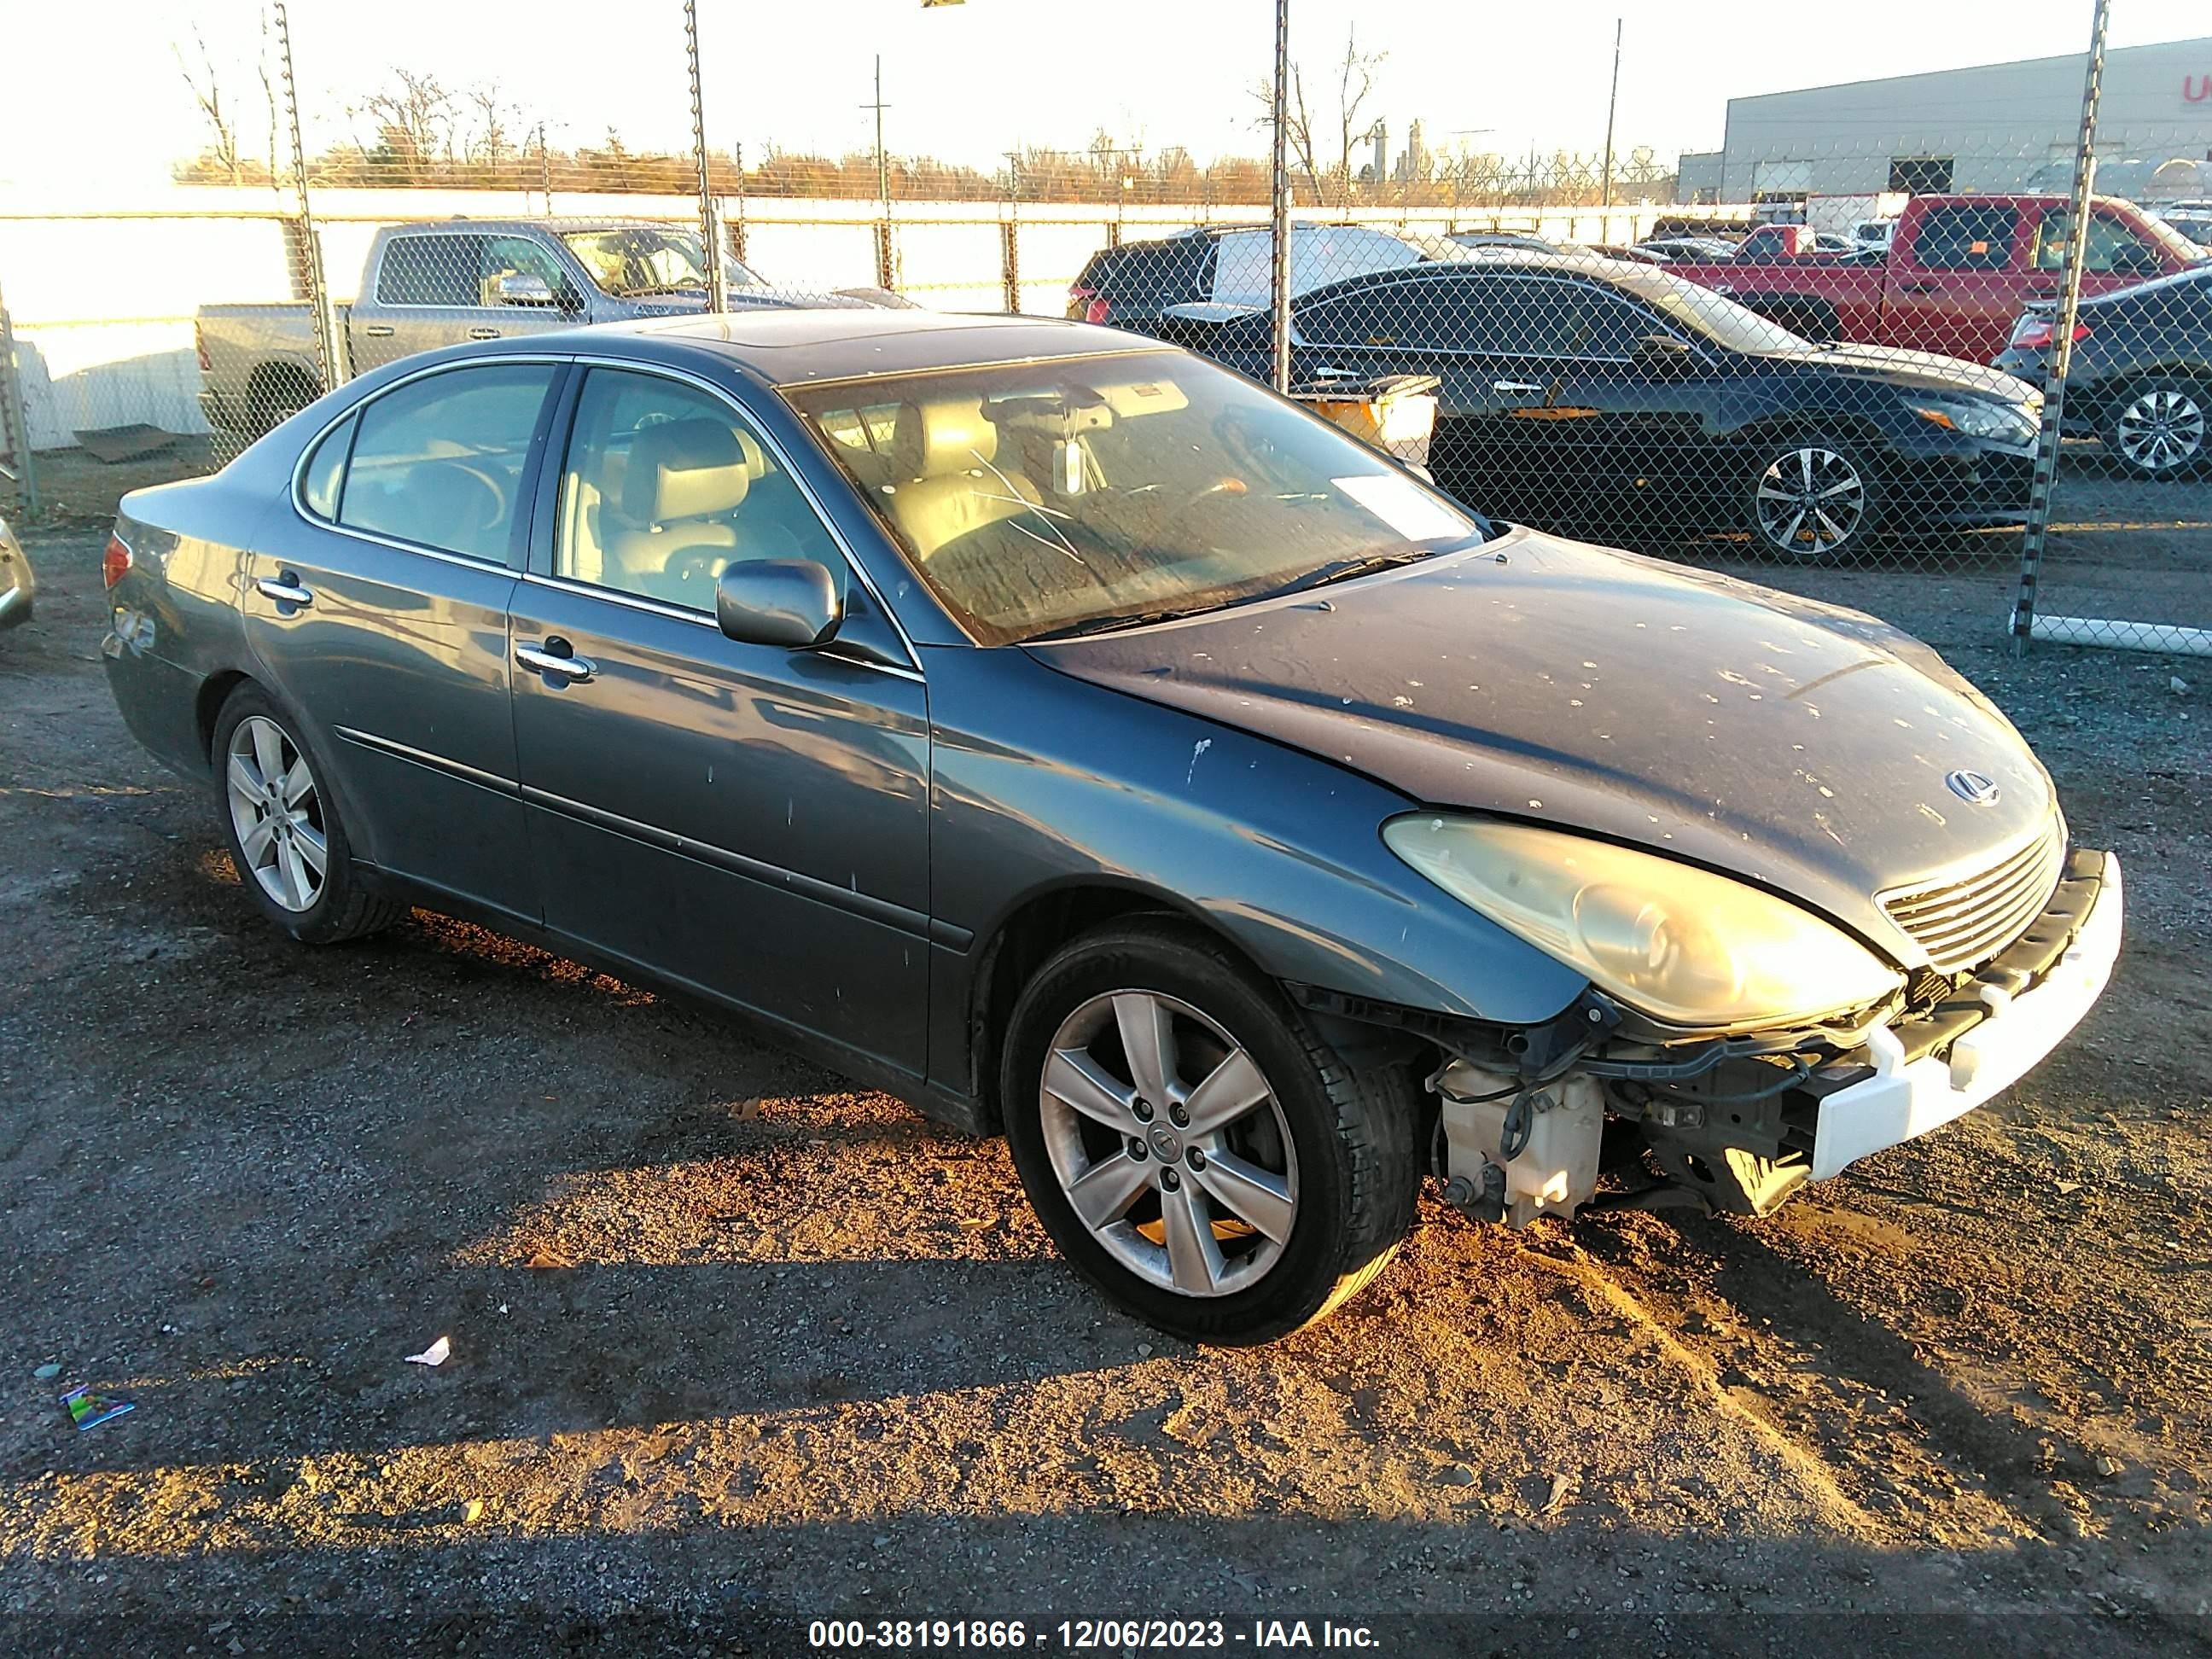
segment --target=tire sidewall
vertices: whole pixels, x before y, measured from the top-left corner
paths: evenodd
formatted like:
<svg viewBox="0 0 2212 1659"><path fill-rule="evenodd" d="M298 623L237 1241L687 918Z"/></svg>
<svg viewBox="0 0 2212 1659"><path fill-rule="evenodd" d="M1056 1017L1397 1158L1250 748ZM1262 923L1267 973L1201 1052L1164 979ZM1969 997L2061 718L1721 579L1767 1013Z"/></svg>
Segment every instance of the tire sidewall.
<svg viewBox="0 0 2212 1659"><path fill-rule="evenodd" d="M1336 1127L1336 1112L1291 1009L1267 984L1164 927L1158 931L1120 929L1069 944L1042 965L1019 997L1011 1017L1000 1066L1000 1097L1010 1149L1032 1205L1063 1255L1124 1308L1148 1322L1196 1340L1235 1343L1265 1340L1302 1325L1324 1305L1345 1271L1351 1224L1352 1171ZM1272 1087L1291 1134L1298 1180L1297 1221L1279 1258L1259 1283L1218 1298L1186 1297L1142 1279L1121 1264L1073 1212L1045 1145L1040 1108L1041 1078L1050 1042L1067 1013L1094 996L1116 990L1148 990L1168 995L1204 1012L1254 1056Z"/></svg>
<svg viewBox="0 0 2212 1659"><path fill-rule="evenodd" d="M1840 562L1856 557L1869 544L1881 517L1882 500L1877 474L1869 463L1862 443L1819 432L1765 440L1751 447L1752 461L1745 474L1741 495L1745 525L1757 556L1782 565L1815 566ZM1842 457L1860 479L1864 505L1859 525L1838 548L1807 553L1779 547L1769 540L1760 523L1758 490L1767 470L1779 459L1808 448L1826 448Z"/></svg>
<svg viewBox="0 0 2212 1659"><path fill-rule="evenodd" d="M332 776L321 753L305 733L304 723L256 683L241 684L224 702L215 724L210 758L218 820L241 886L268 921L301 942L324 943L343 936L337 921L346 914L356 878ZM230 809L227 775L230 739L240 724L256 715L276 725L311 768L322 809L327 857L324 884L313 904L302 912L289 911L273 902L251 872Z"/></svg>
<svg viewBox="0 0 2212 1659"><path fill-rule="evenodd" d="M2203 473L2212 459L2212 387L2185 377L2158 376L2136 383L2112 402L2100 435L2108 454L2127 477L2141 482L2162 482L2194 477ZM2194 457L2176 465L2153 471L2130 459L2120 444L2118 428L2122 417L2139 399L2162 391L2179 392L2191 398L2209 424Z"/></svg>

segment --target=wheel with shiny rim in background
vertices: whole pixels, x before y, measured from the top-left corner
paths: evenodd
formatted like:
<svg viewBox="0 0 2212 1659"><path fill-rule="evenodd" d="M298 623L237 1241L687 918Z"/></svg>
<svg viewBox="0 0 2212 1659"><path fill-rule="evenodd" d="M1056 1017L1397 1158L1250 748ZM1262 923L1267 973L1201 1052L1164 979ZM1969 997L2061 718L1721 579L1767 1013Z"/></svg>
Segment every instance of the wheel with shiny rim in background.
<svg viewBox="0 0 2212 1659"><path fill-rule="evenodd" d="M378 931L405 914L405 906L363 890L352 865L349 846L326 772L299 733L299 725L258 686L247 683L232 693L216 720L212 753L229 850L241 884L266 915L295 938L311 944L335 942Z"/></svg>
<svg viewBox="0 0 2212 1659"><path fill-rule="evenodd" d="M1149 1323L1200 1341L1267 1341L1323 1316L1378 1273L1410 1225L1419 1176L1410 1081L1395 1073L1356 1071L1324 1042L1280 991L1200 931L1166 918L1146 919L1106 928L1066 944L1039 968L1015 1005L1003 1048L1000 1093L1011 1148L1031 1201L1065 1255L1121 1304Z"/></svg>
<svg viewBox="0 0 2212 1659"><path fill-rule="evenodd" d="M1747 524L1758 551L1765 556L1802 562L1829 562L1858 551L1869 538L1879 502L1866 469L1846 443L1823 438L1797 438L1770 443L1757 450L1747 499Z"/></svg>
<svg viewBox="0 0 2212 1659"><path fill-rule="evenodd" d="M2207 460L2208 415L2212 415L2212 398L2204 387L2185 380L2160 380L2136 385L2113 404L2102 434L2106 447L2127 471L2141 479L2164 479L2189 476L2203 469Z"/></svg>

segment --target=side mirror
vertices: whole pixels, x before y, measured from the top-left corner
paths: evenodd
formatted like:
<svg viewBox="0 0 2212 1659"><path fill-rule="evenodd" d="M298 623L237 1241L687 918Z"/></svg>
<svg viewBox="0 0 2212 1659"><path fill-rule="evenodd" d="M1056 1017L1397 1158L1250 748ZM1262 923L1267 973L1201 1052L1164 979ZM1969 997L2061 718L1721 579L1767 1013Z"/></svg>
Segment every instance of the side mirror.
<svg viewBox="0 0 2212 1659"><path fill-rule="evenodd" d="M1696 354L1687 343L1669 335L1651 335L1642 337L1634 347L1632 361L1637 369L1657 378L1674 378L1687 373L1695 366Z"/></svg>
<svg viewBox="0 0 2212 1659"><path fill-rule="evenodd" d="M843 619L843 609L835 577L826 566L808 558L740 561L726 566L715 583L715 608L718 624L723 635L736 641L800 650L820 646L834 637Z"/></svg>
<svg viewBox="0 0 2212 1659"><path fill-rule="evenodd" d="M542 276L533 274L510 271L501 274L486 285L493 291L488 297L489 302L501 305L551 307L558 304L553 287Z"/></svg>

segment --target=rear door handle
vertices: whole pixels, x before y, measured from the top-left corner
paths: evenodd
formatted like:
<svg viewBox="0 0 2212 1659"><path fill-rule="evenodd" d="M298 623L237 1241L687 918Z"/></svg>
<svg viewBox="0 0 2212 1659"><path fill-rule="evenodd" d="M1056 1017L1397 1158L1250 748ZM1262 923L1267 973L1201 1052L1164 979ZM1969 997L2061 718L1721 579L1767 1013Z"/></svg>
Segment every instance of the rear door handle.
<svg viewBox="0 0 2212 1659"><path fill-rule="evenodd" d="M498 328L490 326L477 326L470 328L467 331L467 338L473 340L486 340L501 337L501 331Z"/></svg>
<svg viewBox="0 0 2212 1659"><path fill-rule="evenodd" d="M258 592L278 604L304 608L313 605L313 597L312 591L301 584L295 573L287 570L276 578L265 577L258 579L255 585Z"/></svg>
<svg viewBox="0 0 2212 1659"><path fill-rule="evenodd" d="M1504 393L1543 393L1548 389L1543 384L1514 380L1493 381L1492 391Z"/></svg>
<svg viewBox="0 0 2212 1659"><path fill-rule="evenodd" d="M596 664L589 659L573 654L566 641L550 637L543 646L519 642L514 650L515 660L526 667L574 684L588 681L596 674ZM560 647L559 652L549 647Z"/></svg>
<svg viewBox="0 0 2212 1659"><path fill-rule="evenodd" d="M393 325L376 324L370 324L364 326L362 332L368 337L390 337L395 333Z"/></svg>

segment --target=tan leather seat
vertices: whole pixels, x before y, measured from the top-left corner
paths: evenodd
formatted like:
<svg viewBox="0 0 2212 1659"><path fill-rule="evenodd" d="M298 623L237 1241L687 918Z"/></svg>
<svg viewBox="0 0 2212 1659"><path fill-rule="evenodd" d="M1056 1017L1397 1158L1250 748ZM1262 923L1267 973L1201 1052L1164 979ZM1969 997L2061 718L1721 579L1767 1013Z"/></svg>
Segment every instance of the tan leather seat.
<svg viewBox="0 0 2212 1659"><path fill-rule="evenodd" d="M880 497L915 556L926 562L941 547L986 525L1023 514L1042 501L1039 490L1013 467L993 468L999 447L999 429L983 416L980 398L904 403L897 413L891 449L892 475L898 481Z"/></svg>
<svg viewBox="0 0 2212 1659"><path fill-rule="evenodd" d="M757 444L724 422L702 418L647 427L638 432L631 445L615 513L599 504L602 570L593 580L625 591L687 603L696 602L672 565L689 555L738 556L740 534L733 517L766 462Z"/></svg>

